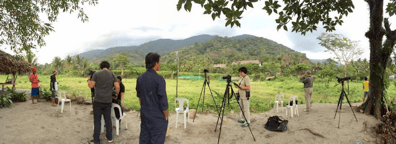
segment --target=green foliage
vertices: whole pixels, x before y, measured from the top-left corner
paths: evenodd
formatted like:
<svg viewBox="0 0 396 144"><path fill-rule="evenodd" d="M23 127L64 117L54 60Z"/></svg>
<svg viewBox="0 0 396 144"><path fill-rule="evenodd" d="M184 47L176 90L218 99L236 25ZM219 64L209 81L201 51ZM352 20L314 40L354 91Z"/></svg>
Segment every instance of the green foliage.
<svg viewBox="0 0 396 144"><path fill-rule="evenodd" d="M124 54L117 54L119 55L115 56L116 57L112 60L118 63L123 63L124 65L127 61L128 63L128 57Z"/></svg>
<svg viewBox="0 0 396 144"><path fill-rule="evenodd" d="M88 21L88 17L84 12L81 6L85 4L96 5L98 2L98 0L56 0L58 1L40 0L41 1L33 0L24 1L18 0L0 0L0 11L1 15L0 22L1 27L0 28L0 45L7 45L11 47L9 48L17 53L24 51L28 52L32 49L36 48L37 46L41 47L45 45L44 37L54 30L52 23L56 21L58 16L59 12L70 12L78 11L78 18L80 18L82 22ZM44 22L40 17L40 14L44 14L48 17L49 23Z"/></svg>
<svg viewBox="0 0 396 144"><path fill-rule="evenodd" d="M36 54L34 54L30 51L28 51L25 57L26 60L28 60L26 61L32 65L32 66L37 67L38 63L37 62L37 57L34 55Z"/></svg>
<svg viewBox="0 0 396 144"><path fill-rule="evenodd" d="M301 63L296 65L292 67L291 66L290 72L299 74L305 71L310 70L311 70L311 67L303 63Z"/></svg>
<svg viewBox="0 0 396 144"><path fill-rule="evenodd" d="M286 65L282 68L287 68L297 63L304 63L309 64L310 62L304 54L297 52L275 42L264 38L254 37L249 37L242 39L216 37L211 40L204 43L183 48L178 50L179 54L180 72L193 72L197 73L202 72L205 67L212 72L230 74L236 73L238 68L242 66L242 65L232 65L232 62L248 60L259 60L266 67L259 67L258 64L251 64L243 65L249 67L248 71L257 74L267 72L272 74L280 71L280 64L284 57L288 57L287 61L289 65ZM169 55L162 56L162 63L175 65L176 56L174 52L170 52ZM217 68L213 67L213 64L226 64L228 68ZM176 70L175 67L167 67L167 71L171 69Z"/></svg>
<svg viewBox="0 0 396 144"><path fill-rule="evenodd" d="M342 17L347 15L353 11L354 7L352 0L332 1L320 1L306 0L302 1L298 0L283 0L283 3L280 3L280 0L264 0L265 5L262 9L266 11L270 15L274 13L279 17L275 20L278 25L277 28L278 30L282 28L286 31L288 30L287 24L292 23L292 32L299 32L305 36L306 32L317 30L317 25L321 24L326 31L334 31L337 25L342 25L343 22ZM244 1L221 0L217 1L207 0L198 0L194 3L201 5L205 10L204 14L211 15L212 19L214 20L222 14L226 16L226 22L225 26L231 25L232 28L235 25L239 27L241 26L239 21L242 17L243 12L249 8L253 8L253 4L260 1L254 0ZM180 0L176 6L179 11L184 3L185 11L191 11L191 7L192 3L191 0ZM330 15L330 13L334 14L336 15Z"/></svg>
<svg viewBox="0 0 396 144"><path fill-rule="evenodd" d="M8 88L7 86L7 94L10 95L12 102L22 102L26 101L27 98L25 93L21 93L15 92L12 88Z"/></svg>
<svg viewBox="0 0 396 144"><path fill-rule="evenodd" d="M52 90L51 92L49 86L47 89L42 87L41 86L40 90L39 94L40 92L40 97L43 97L46 101L50 101L51 100Z"/></svg>
<svg viewBox="0 0 396 144"><path fill-rule="evenodd" d="M11 95L7 93L8 94L1 94L0 97L0 108L11 107L12 105L13 104Z"/></svg>
<svg viewBox="0 0 396 144"><path fill-rule="evenodd" d="M275 80L267 81L257 81L251 82L252 92L251 109L255 109L259 112L270 110L273 106L273 101L276 94L281 93L285 95L284 101L287 101L291 95L298 95L300 105L305 104L303 85L299 80L298 76L289 77L279 76ZM316 103L336 103L340 95L341 85L334 87L336 83L335 79L331 80L328 84L326 83L315 75L312 76L315 78L314 85L313 101ZM87 86L86 79L88 78L76 77L70 77L66 75L58 75L57 79L60 83L59 89L68 93L74 98L77 96L82 96L87 99L91 99L90 90ZM202 87L203 80L179 80L178 97L184 97L190 100L190 108L196 108ZM139 101L136 95L136 78L127 78L122 80L126 88L125 97L125 105L129 108L135 110L140 110ZM210 86L217 104L221 103L225 90L226 82L217 80L223 74L217 74L209 73L210 78L211 76ZM363 96L362 81L350 81L349 95L350 101L361 102ZM176 79L166 79L168 100L169 104L169 110L174 112L174 100L176 97ZM49 100L51 93L49 90L49 79L42 79L40 86L40 97L44 97ZM204 111L209 110L215 113L215 105L208 89L206 89L205 100L205 106ZM31 87L29 82L24 83L23 81L28 81L27 77L20 76L18 80L22 82L17 83L17 89L30 89ZM391 102L395 100L396 91L395 89L395 85L391 84L389 88L387 94ZM235 100L234 98L230 100L230 105L228 105L226 110L229 112L230 110L239 111ZM180 75L194 75L194 73L188 72L184 72ZM198 109L201 111L202 105L202 98ZM49 75L39 75L39 77L49 77ZM5 76L0 76L0 79L5 79ZM159 71L160 75L163 71ZM168 70L166 73L171 73ZM234 76L238 76L236 73ZM254 75L249 76L254 77Z"/></svg>

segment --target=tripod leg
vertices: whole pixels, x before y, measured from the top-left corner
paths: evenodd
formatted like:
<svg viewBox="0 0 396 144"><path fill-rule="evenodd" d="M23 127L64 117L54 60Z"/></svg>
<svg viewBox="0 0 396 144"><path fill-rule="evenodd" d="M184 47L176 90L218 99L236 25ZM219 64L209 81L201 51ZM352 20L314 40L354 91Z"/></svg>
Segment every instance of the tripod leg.
<svg viewBox="0 0 396 144"><path fill-rule="evenodd" d="M343 91L342 91L340 99L341 99L341 103L338 105L340 105L340 109L339 120L338 129L340 126L341 115L342 103L345 92Z"/></svg>
<svg viewBox="0 0 396 144"><path fill-rule="evenodd" d="M225 108L225 100L223 105L224 107L222 109L221 118L220 129L219 127L220 131L219 130L218 144L219 144L221 134L223 121Z"/></svg>
<svg viewBox="0 0 396 144"><path fill-rule="evenodd" d="M202 112L203 112L204 106L204 102L206 90L206 82L208 81L204 81L203 92L203 102L202 106L203 104L202 108Z"/></svg>
<svg viewBox="0 0 396 144"><path fill-rule="evenodd" d="M341 92L339 100L337 104L337 108L335 113L334 120L336 117L336 115L338 111L339 105L340 107L340 101L342 104L342 99L341 98L343 93Z"/></svg>
<svg viewBox="0 0 396 144"><path fill-rule="evenodd" d="M241 110L243 116L245 120L245 122L249 123L248 124L248 127L251 133L254 140L255 141L256 141L251 129L250 124L247 120L247 119L243 110L242 109L242 108L239 102L237 102L239 106L239 107Z"/></svg>
<svg viewBox="0 0 396 144"><path fill-rule="evenodd" d="M212 97L215 105L216 107L216 111L220 112L220 110L219 110L214 97L211 90L209 83L207 84Z"/></svg>
<svg viewBox="0 0 396 144"><path fill-rule="evenodd" d="M228 85L224 94L223 100L220 108L218 118L214 132L215 131L216 132L219 121L221 114L222 111L220 110L223 110L225 107L226 101L226 97L228 93Z"/></svg>
<svg viewBox="0 0 396 144"><path fill-rule="evenodd" d="M348 97L345 92L345 96L350 107L352 111L357 122L358 122L357 118L353 110Z"/></svg>
<svg viewBox="0 0 396 144"><path fill-rule="evenodd" d="M205 86L205 82L204 82L201 92L197 105L196 112L193 119L193 123L195 120L195 118L197 114L198 110L199 103L202 95L203 90Z"/></svg>

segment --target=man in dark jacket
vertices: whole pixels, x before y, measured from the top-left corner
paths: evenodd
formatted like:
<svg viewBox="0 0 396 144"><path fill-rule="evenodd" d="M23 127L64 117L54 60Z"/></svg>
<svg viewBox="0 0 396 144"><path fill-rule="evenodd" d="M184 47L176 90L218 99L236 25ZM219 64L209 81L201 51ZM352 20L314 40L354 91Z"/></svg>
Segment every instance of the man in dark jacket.
<svg viewBox="0 0 396 144"><path fill-rule="evenodd" d="M51 81L50 84L50 88L52 92L51 99L52 102L52 106L56 106L55 101L56 94L57 88L56 84L57 86L56 76L58 73L57 71L53 71L53 75L50 77Z"/></svg>
<svg viewBox="0 0 396 144"><path fill-rule="evenodd" d="M158 71L160 67L160 56L156 53L148 53L145 58L146 67L147 71L139 76L137 80L136 89L140 104L141 108L141 121L140 144L163 144L165 141L165 137L167 129L168 123L168 104L166 92L166 86L164 78L162 76L158 75L156 71Z"/></svg>

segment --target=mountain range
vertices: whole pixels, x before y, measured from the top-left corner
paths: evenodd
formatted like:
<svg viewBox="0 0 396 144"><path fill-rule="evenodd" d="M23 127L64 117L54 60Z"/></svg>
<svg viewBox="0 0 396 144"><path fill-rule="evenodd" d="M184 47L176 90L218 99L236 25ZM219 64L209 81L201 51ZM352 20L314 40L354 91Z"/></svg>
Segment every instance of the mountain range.
<svg viewBox="0 0 396 144"><path fill-rule="evenodd" d="M258 57L259 56L264 56L260 54L253 54L258 52L267 54L272 55L278 55L285 52L294 55L298 55L307 59L304 53L300 53L266 38L258 37L251 35L242 35L231 37L222 37L204 34L205 35L199 35L180 40L164 39L160 39L152 41L147 42L138 46L126 46L112 47L102 50L91 50L83 53L77 54L89 60L97 63L103 60L111 60L115 55L120 54L124 54L131 58L130 59L131 63L140 65L144 60L144 56L149 52L156 52L164 56L168 55L171 52L184 48L194 46L202 45L206 45L204 49L201 47L199 51L206 50L206 49L221 52L217 49L235 49L235 51L245 51L246 54ZM223 47L213 48L217 46L212 43L219 43L221 41ZM259 47L263 45L267 45L265 47L244 49L243 47ZM231 45L224 44L228 42L232 43L230 40L234 40L235 43ZM322 62L325 60L310 60L313 62ZM244 43L244 46L239 46L238 42L239 43ZM243 60L246 58L243 57L239 60ZM218 42L214 42L215 39ZM253 50L250 53L249 50ZM199 53L203 55L205 53Z"/></svg>

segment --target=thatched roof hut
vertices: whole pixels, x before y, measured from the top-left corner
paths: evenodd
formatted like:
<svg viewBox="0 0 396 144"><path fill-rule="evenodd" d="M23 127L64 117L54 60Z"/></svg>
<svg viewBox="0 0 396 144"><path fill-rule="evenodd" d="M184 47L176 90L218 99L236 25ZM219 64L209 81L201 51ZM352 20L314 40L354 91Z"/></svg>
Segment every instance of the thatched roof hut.
<svg viewBox="0 0 396 144"><path fill-rule="evenodd" d="M17 73L21 74L26 73L30 73L32 68L31 64L25 61L19 61L10 55L0 50L0 74L11 74L15 75Z"/></svg>

